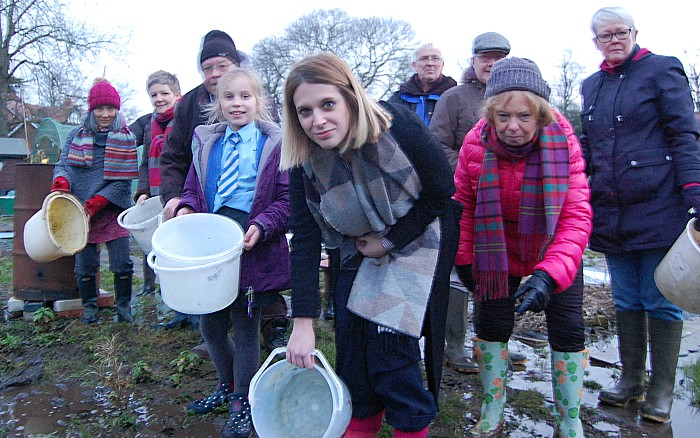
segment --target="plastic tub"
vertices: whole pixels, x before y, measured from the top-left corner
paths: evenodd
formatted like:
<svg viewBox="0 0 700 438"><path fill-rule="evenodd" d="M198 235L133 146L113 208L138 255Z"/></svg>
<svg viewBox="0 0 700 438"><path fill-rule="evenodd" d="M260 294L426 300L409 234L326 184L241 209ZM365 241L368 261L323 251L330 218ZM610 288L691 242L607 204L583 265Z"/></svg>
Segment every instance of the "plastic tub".
<svg viewBox="0 0 700 438"><path fill-rule="evenodd" d="M40 263L49 262L65 256L73 255L85 248L89 231L88 217L80 201L74 195L60 192L52 192L44 198L42 208L33 215L25 224L23 234L23 240L26 253L34 261Z"/></svg>
<svg viewBox="0 0 700 438"><path fill-rule="evenodd" d="M144 203L135 205L121 212L117 218L117 221L119 225L129 231L144 253L148 254L152 249L151 240L154 232L162 221L162 214L163 208L161 203L160 196L156 196L147 199Z"/></svg>
<svg viewBox="0 0 700 438"><path fill-rule="evenodd" d="M243 230L236 222L224 216L205 213L196 213L177 217L165 222L156 229L152 237L152 250L147 257L147 263L157 274L163 300L170 308L185 314L203 314L216 312L230 305L238 297L240 273L240 258L243 248Z"/></svg>
<svg viewBox="0 0 700 438"><path fill-rule="evenodd" d="M700 313L700 233L695 230L693 224L697 220L693 218L688 223L685 229L663 259L654 272L654 278L657 286L662 293L670 302L691 313Z"/></svg>
<svg viewBox="0 0 700 438"><path fill-rule="evenodd" d="M275 356L286 353L286 347L274 349L250 382L249 397L252 419L257 435L261 438L339 438L345 433L352 414L351 400L347 387L337 376L320 351L313 349L313 354L318 358L323 366L315 365L313 370L297 367L285 360L279 361L270 366L270 363Z"/></svg>

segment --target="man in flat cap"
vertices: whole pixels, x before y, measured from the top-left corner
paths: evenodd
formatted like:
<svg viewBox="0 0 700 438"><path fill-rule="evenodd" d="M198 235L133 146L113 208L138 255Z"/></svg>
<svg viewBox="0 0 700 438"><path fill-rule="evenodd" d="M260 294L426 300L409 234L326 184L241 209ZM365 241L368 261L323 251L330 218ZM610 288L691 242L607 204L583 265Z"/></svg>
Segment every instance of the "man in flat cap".
<svg viewBox="0 0 700 438"><path fill-rule="evenodd" d="M494 63L498 60L506 57L510 52L510 43L506 38L495 32L488 32L477 36L473 41L470 67L463 72L461 84L444 92L436 105L429 128L441 143L454 173L458 159L458 153L466 134L479 119L487 81ZM468 289L472 285L463 285L453 270L451 278L451 285L447 318L445 356L448 366L462 373L475 373L479 371L478 365L465 349L465 339L467 327ZM512 360L519 363L525 359L521 354Z"/></svg>

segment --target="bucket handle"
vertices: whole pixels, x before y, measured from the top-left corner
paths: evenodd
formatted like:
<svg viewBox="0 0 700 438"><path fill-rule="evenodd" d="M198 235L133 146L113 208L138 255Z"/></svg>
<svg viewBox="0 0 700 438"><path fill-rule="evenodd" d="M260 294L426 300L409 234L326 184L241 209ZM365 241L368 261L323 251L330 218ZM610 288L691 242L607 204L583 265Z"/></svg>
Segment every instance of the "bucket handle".
<svg viewBox="0 0 700 438"><path fill-rule="evenodd" d="M129 209L124 209L117 217L117 221L119 226L128 230L131 231L141 232L146 230L145 226L140 226L142 227L132 225L128 225L124 224L124 218L127 213L128 215Z"/></svg>
<svg viewBox="0 0 700 438"><path fill-rule="evenodd" d="M154 251L151 251L147 257L147 263L154 271L171 272L194 271L202 270L211 268L219 265L231 259L227 258L223 259L218 259L213 262L207 264L201 265L197 265L181 267L166 267L158 266L155 260L156 255ZM236 256L236 253L232 253L232 255Z"/></svg>
<svg viewBox="0 0 700 438"><path fill-rule="evenodd" d="M287 348L285 347L276 347L270 354L251 380L249 386L250 390L256 387L258 381L261 376L268 367L271 361L279 354L286 354ZM338 388L342 387L341 381L339 379L323 354L320 350L314 349L311 352L312 355L317 357L321 362L328 375L332 380L334 385ZM334 403L334 411L341 411L344 404L343 399L343 391L338 391L338 398L337 403ZM249 401L252 407L257 401L249 395Z"/></svg>

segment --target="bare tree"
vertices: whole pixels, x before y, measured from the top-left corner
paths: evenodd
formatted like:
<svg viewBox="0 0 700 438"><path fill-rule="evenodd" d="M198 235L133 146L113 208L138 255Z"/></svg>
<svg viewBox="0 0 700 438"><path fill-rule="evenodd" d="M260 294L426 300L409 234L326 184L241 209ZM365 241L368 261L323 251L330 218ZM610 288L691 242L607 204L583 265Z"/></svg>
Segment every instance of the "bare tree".
<svg viewBox="0 0 700 438"><path fill-rule="evenodd" d="M700 69L698 65L698 61L700 60L700 49L695 51L694 59L691 60L689 56L687 51L685 51L686 56L688 59L686 70L686 74L688 78L694 103L696 111L700 111Z"/></svg>
<svg viewBox="0 0 700 438"><path fill-rule="evenodd" d="M70 19L62 13L67 7L64 0L0 0L0 27L2 34L0 44L0 110L7 107L8 93L21 85L34 85L33 91L42 96L42 100L48 103L58 101L77 93L75 84L82 84L84 77L80 72L79 63L83 61L94 61L102 50L111 50L113 54L118 54L123 38L109 33L99 33L86 23ZM6 111L0 111L0 136L6 136L9 129Z"/></svg>
<svg viewBox="0 0 700 438"><path fill-rule="evenodd" d="M580 109L578 90L581 82L581 77L584 72L584 68L579 64L572 60L572 49L565 49L563 53L561 64L558 65L559 71L559 75L554 81L552 88L553 95L552 100L554 105L570 121L578 133L581 132Z"/></svg>
<svg viewBox="0 0 700 438"><path fill-rule="evenodd" d="M284 82L289 71L294 63L309 54L320 51L330 51L344 59L349 65L361 83L373 97L380 99L386 97L392 88L402 82L410 73L410 58L414 44L415 33L409 24L400 20L374 17L366 18L355 18L338 9L318 10L301 17L286 28L281 36L268 37L258 42L252 49L252 65L262 77L266 89L279 107L282 103Z"/></svg>

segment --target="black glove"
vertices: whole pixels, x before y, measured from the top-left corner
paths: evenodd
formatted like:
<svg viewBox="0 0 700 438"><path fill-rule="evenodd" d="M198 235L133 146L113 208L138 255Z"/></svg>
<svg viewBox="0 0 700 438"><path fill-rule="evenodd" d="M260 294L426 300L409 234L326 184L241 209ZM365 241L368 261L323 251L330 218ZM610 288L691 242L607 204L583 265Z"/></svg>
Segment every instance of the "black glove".
<svg viewBox="0 0 700 438"><path fill-rule="evenodd" d="M514 296L516 300L524 295L526 295L523 301L516 309L516 314L521 315L527 311L539 312L544 310L549 303L555 287L555 282L547 273L541 270L535 270L528 280L517 290Z"/></svg>
<svg viewBox="0 0 700 438"><path fill-rule="evenodd" d="M682 194L684 205L689 208L689 212L691 216L695 218L694 226L695 230L700 232L700 186L692 186L683 189Z"/></svg>
<svg viewBox="0 0 700 438"><path fill-rule="evenodd" d="M472 264L468 265L459 265L455 266L455 269L461 282L470 292L474 293L474 281L472 273Z"/></svg>

